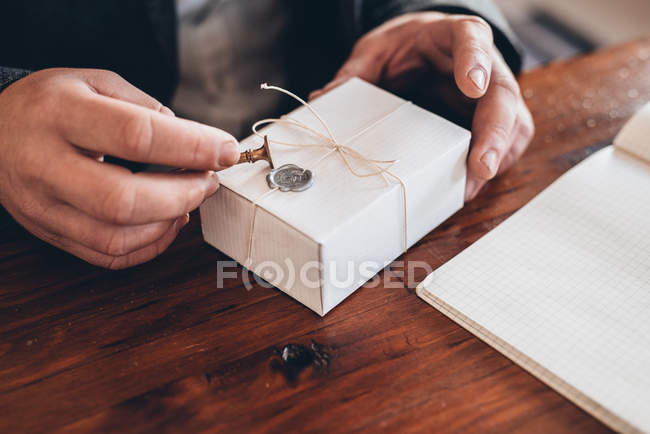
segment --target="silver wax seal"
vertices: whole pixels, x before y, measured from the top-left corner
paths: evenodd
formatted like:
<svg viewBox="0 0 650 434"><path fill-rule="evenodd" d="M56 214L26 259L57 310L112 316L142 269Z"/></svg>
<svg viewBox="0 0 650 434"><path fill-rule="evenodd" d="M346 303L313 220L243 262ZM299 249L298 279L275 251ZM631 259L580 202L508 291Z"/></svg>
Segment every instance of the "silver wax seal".
<svg viewBox="0 0 650 434"><path fill-rule="evenodd" d="M286 164L270 171L267 175L267 182L270 188L279 188L282 192L290 191L299 192L310 188L313 182L312 172L293 164Z"/></svg>

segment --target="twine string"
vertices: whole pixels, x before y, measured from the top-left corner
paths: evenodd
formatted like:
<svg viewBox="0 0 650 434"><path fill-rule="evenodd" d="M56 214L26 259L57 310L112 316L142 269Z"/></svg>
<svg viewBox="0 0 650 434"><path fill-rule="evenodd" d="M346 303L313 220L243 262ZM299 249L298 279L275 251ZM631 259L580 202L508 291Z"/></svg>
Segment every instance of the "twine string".
<svg viewBox="0 0 650 434"><path fill-rule="evenodd" d="M369 158L352 148L346 145L374 128L402 107L411 102L405 102L372 123L340 144L336 139L327 123L311 105L295 94L285 89L275 86L270 86L265 83L261 85L261 89L279 91L293 98L310 110L326 131L327 136L302 122L287 116L279 118L270 118L259 120L253 124L252 130L255 135L264 138L258 130L261 126L274 123L284 124L302 129L321 140L321 143L294 143L281 141L269 138L269 143L294 147L324 147L330 149L311 165L312 169L333 153L338 153L348 169L354 176L362 178L374 176L381 176L389 184L388 176L393 179L401 186L403 202L403 252L407 251L408 243L407 212L407 198L405 182L397 175L389 170L400 160L381 160ZM252 202L253 210L249 227L246 267L250 267L252 263L252 252L254 228L259 202L279 189L275 187L261 195ZM363 173L356 170L351 163L351 159L367 164L375 170Z"/></svg>

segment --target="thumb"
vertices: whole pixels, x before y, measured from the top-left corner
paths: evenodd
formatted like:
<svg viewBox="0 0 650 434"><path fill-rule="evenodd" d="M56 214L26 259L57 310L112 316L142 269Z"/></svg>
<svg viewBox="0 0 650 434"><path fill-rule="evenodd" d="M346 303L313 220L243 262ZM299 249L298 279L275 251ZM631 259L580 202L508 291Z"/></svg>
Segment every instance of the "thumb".
<svg viewBox="0 0 650 434"><path fill-rule="evenodd" d="M352 54L339 70L333 79L321 89L313 91L309 96L310 101L342 84L353 77L357 77L374 84L378 84L383 74L383 63L379 54L370 51L366 51L357 54L355 49Z"/></svg>
<svg viewBox="0 0 650 434"><path fill-rule="evenodd" d="M470 16L462 16L451 23L452 36L452 52L454 76L458 87L465 96L475 99L484 96L490 82L492 67L493 37L491 27L482 18Z"/></svg>

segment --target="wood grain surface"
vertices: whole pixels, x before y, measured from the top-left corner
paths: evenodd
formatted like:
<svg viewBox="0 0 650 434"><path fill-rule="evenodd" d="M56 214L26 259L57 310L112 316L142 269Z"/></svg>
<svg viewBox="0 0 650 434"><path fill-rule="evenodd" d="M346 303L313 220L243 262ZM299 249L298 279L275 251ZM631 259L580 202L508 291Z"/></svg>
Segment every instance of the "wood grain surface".
<svg viewBox="0 0 650 434"><path fill-rule="evenodd" d="M400 258L406 264L381 273L385 283L373 288L362 288L322 319L278 290L255 285L247 289L242 268L227 269L238 276L222 279L217 263L228 259L202 241L198 213L167 252L148 264L119 272L98 269L42 243L5 217L0 230L0 432L87 431L129 432L148 431L178 432L250 430L279 431L315 430L322 431L377 430L393 431L606 432L606 427L415 296L414 288L427 274L419 268L411 282L402 276L404 268L423 261L436 269L521 207L560 175L594 151L608 144L623 124L650 96L650 38L533 71L521 76L522 91L536 120L537 136L521 162L490 185L477 198Z"/></svg>

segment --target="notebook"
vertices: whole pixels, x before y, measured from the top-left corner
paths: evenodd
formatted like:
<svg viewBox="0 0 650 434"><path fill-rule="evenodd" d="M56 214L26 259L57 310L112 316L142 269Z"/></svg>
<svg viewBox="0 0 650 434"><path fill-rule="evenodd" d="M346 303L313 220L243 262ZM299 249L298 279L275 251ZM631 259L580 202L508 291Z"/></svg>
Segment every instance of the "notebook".
<svg viewBox="0 0 650 434"><path fill-rule="evenodd" d="M417 289L418 296L615 430L626 432L650 432L650 107L649 103L628 122L611 145L597 152L569 171L515 214L426 278Z"/></svg>

